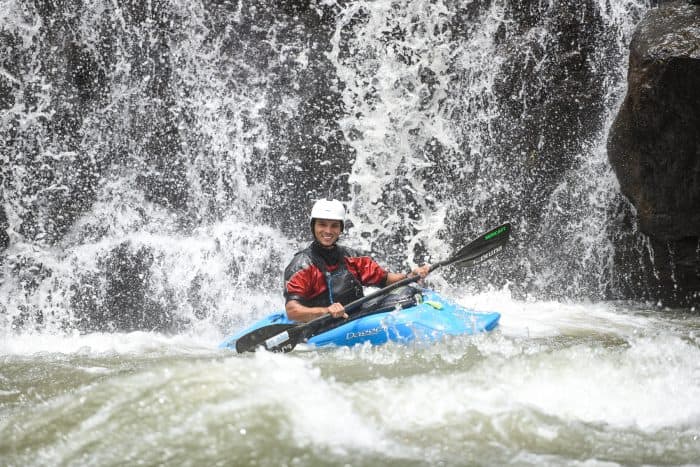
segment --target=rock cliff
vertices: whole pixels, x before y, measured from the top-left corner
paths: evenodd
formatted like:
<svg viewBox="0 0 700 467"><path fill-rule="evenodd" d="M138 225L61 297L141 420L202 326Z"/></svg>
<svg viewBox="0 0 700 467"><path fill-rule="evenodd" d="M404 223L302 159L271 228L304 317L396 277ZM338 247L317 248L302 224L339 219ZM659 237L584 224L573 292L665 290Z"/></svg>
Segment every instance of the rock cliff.
<svg viewBox="0 0 700 467"><path fill-rule="evenodd" d="M657 297L670 304L694 304L700 296L700 13L700 7L688 1L663 3L659 8L650 11L637 27L630 46L628 92L610 131L608 143L608 154L618 178L622 192L636 208L639 229L649 237L653 266L650 270L653 291L648 297Z"/></svg>

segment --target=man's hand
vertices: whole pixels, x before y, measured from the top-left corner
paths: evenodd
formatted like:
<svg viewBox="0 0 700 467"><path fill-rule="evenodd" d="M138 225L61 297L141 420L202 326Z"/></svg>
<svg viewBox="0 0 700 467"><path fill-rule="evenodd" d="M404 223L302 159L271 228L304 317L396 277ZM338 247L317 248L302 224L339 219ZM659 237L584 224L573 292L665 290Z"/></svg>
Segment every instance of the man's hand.
<svg viewBox="0 0 700 467"><path fill-rule="evenodd" d="M346 313L343 305L339 303L334 303L327 307L327 313L328 313L334 318L342 318L347 319L348 317L347 313Z"/></svg>
<svg viewBox="0 0 700 467"><path fill-rule="evenodd" d="M409 277L414 276L420 276L421 278L425 278L428 274L430 271L430 265L426 264L412 270L410 274L409 273Z"/></svg>

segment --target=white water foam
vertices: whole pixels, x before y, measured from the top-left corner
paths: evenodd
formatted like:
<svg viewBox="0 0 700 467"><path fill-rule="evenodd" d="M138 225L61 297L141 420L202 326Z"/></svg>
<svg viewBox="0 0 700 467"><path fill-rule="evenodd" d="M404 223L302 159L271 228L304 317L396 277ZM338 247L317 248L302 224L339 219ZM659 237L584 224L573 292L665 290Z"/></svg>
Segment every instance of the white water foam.
<svg viewBox="0 0 700 467"><path fill-rule="evenodd" d="M594 302L523 300L514 299L506 287L502 290L494 290L472 295L457 295L456 301L463 306L479 311L496 311L501 313L498 330L505 335L514 337L519 336L532 338L596 333L626 336L632 336L655 324L654 318L620 312L611 302Z"/></svg>
<svg viewBox="0 0 700 467"><path fill-rule="evenodd" d="M58 354L82 356L102 356L162 354L168 355L210 353L216 347L211 344L220 339L221 335L214 332L199 334L184 334L169 336L152 332L137 331L129 333L100 333L80 334L76 332L71 334L64 334L28 333L4 336L0 344L0 354L11 356L36 356L42 354Z"/></svg>
<svg viewBox="0 0 700 467"><path fill-rule="evenodd" d="M391 451L391 443L384 435L381 429L358 412L354 395L347 388L331 379L324 378L319 369L308 360L284 355L259 352L253 358L254 366L259 377L250 380L248 391L267 404L271 403L285 409L281 413L289 425L290 435L299 447L319 446L325 447L338 454L345 454L354 450L369 450L379 452Z"/></svg>
<svg viewBox="0 0 700 467"><path fill-rule="evenodd" d="M585 423L625 430L640 430L650 433L666 429L688 430L699 435L700 407L696 402L700 396L700 350L679 338L667 336L634 340L626 349L581 345L558 349L533 343L513 352L509 342L480 346L481 351L490 352L486 359L465 371L456 369L452 374L422 374L404 378L379 378L353 387L359 394L359 401L387 430L408 431L462 425L461 420L484 417L495 419L516 414L538 413L559 420L557 424Z"/></svg>

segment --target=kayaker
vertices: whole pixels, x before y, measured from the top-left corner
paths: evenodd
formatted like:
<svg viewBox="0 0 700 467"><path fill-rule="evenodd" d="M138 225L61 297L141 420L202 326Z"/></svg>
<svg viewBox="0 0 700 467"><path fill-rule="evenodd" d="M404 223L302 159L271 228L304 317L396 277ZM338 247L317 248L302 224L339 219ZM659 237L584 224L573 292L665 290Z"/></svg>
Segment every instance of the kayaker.
<svg viewBox="0 0 700 467"><path fill-rule="evenodd" d="M371 257L360 253L353 249L336 244L345 227L345 206L338 200L323 199L316 202L311 210L310 225L314 240L307 248L298 252L286 268L284 276L285 287L284 294L286 301L285 307L288 318L295 321L306 322L323 315L328 314L336 318L348 318L344 305L363 297L363 286L384 287L407 277L407 274L389 272L383 268ZM410 274L425 277L430 269L428 264L414 269Z"/></svg>

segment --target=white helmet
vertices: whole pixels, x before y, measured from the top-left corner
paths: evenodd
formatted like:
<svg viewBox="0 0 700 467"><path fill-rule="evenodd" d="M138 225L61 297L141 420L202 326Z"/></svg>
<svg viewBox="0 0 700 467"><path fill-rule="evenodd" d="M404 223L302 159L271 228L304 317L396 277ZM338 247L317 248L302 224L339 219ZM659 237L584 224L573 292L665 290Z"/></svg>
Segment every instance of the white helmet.
<svg viewBox="0 0 700 467"><path fill-rule="evenodd" d="M316 201L312 208L310 217L312 225L315 219L322 219L337 220L341 221L341 229L344 228L345 218L345 208L342 202L336 200L326 199L323 199Z"/></svg>

